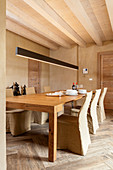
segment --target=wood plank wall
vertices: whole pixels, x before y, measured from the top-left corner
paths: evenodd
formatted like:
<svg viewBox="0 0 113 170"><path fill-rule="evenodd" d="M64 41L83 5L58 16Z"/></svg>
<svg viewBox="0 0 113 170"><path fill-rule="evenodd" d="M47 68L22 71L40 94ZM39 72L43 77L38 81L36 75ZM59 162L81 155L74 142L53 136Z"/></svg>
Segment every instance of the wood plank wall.
<svg viewBox="0 0 113 170"><path fill-rule="evenodd" d="M37 61L32 60L28 60L28 87L35 87L35 89L36 93L40 93L41 91L41 84L40 80L41 70L41 63Z"/></svg>

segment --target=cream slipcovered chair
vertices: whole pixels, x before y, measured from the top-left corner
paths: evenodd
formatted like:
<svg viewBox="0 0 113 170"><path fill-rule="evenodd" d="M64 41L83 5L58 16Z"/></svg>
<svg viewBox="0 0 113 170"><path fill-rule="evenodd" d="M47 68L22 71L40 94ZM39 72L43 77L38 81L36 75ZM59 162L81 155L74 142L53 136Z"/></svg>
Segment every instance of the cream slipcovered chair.
<svg viewBox="0 0 113 170"><path fill-rule="evenodd" d="M26 88L26 94L35 94L35 88L33 87L30 87ZM34 114L32 110L31 119L32 124L34 121Z"/></svg>
<svg viewBox="0 0 113 170"><path fill-rule="evenodd" d="M87 111L91 100L92 94L92 92L88 92L86 96L86 98L82 107L81 108L79 114L78 112L78 117L69 115L63 115L58 118L58 128L57 132L58 138L58 149L67 149L75 153L82 155L86 155L88 149L88 145L91 143L88 126L87 119Z"/></svg>
<svg viewBox="0 0 113 170"><path fill-rule="evenodd" d="M48 117L48 113L44 112L32 111L32 122L38 123L39 124L43 124L47 121ZM26 88L26 94L35 94L35 88L33 87L30 87ZM33 120L34 117L34 121Z"/></svg>
<svg viewBox="0 0 113 170"><path fill-rule="evenodd" d="M91 102L91 104L89 110L88 109L89 112L87 116L88 120L89 132L93 134L96 134L96 130L99 128L97 114L97 105L98 101L101 91L101 89L97 89L99 90L96 90L95 94Z"/></svg>
<svg viewBox="0 0 113 170"><path fill-rule="evenodd" d="M96 130L99 128L97 114L97 105L98 101L101 91L101 89L97 90L96 90L95 94L91 102L91 104L88 110L89 114L88 112L87 118L88 120L89 132L92 134L96 134ZM76 116L78 116L78 114L80 110L78 109L72 108L71 111L71 115Z"/></svg>
<svg viewBox="0 0 113 170"><path fill-rule="evenodd" d="M11 132L12 135L15 136L19 135L28 131L31 130L31 111L28 111L20 109L6 108L6 132ZM13 95L13 90L11 89L6 89L6 97L12 97Z"/></svg>
<svg viewBox="0 0 113 170"><path fill-rule="evenodd" d="M50 92L51 90L50 86L44 86L44 92Z"/></svg>
<svg viewBox="0 0 113 170"><path fill-rule="evenodd" d="M26 94L35 94L35 88L33 87L29 87L27 88L26 86Z"/></svg>
<svg viewBox="0 0 113 170"><path fill-rule="evenodd" d="M107 90L107 88L104 88L100 97L98 107L97 105L97 110L98 122L104 122L102 121L106 119L104 107L104 100Z"/></svg>

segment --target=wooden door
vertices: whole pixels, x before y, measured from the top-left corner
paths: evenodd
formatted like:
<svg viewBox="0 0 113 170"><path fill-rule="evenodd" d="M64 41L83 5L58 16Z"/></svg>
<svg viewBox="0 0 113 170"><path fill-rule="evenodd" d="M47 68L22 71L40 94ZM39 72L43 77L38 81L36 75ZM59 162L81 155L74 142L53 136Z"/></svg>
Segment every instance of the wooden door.
<svg viewBox="0 0 113 170"><path fill-rule="evenodd" d="M105 99L105 108L108 109L113 109L113 52L104 52L106 53L101 53L100 56L100 87L101 89L105 87L109 88L108 89Z"/></svg>
<svg viewBox="0 0 113 170"><path fill-rule="evenodd" d="M40 66L40 62L32 60L28 60L28 87L35 87L36 93L40 93L41 89L40 86L41 88L40 77L40 70L41 72Z"/></svg>

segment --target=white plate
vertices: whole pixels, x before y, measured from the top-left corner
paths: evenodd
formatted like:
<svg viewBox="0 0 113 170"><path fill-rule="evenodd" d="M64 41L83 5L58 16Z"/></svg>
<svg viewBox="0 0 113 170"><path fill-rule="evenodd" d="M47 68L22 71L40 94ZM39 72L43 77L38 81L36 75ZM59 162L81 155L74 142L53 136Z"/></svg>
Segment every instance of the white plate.
<svg viewBox="0 0 113 170"><path fill-rule="evenodd" d="M65 95L61 92L55 92L53 93L46 93L47 96L52 96L59 97Z"/></svg>
<svg viewBox="0 0 113 170"><path fill-rule="evenodd" d="M86 94L87 93L86 89L80 89L78 90L79 94Z"/></svg>
<svg viewBox="0 0 113 170"><path fill-rule="evenodd" d="M65 95L72 96L77 96L79 94L67 94Z"/></svg>
<svg viewBox="0 0 113 170"><path fill-rule="evenodd" d="M66 91L66 95L78 95L78 91L77 90L67 89Z"/></svg>
<svg viewBox="0 0 113 170"><path fill-rule="evenodd" d="M79 92L79 94L87 94L87 92Z"/></svg>

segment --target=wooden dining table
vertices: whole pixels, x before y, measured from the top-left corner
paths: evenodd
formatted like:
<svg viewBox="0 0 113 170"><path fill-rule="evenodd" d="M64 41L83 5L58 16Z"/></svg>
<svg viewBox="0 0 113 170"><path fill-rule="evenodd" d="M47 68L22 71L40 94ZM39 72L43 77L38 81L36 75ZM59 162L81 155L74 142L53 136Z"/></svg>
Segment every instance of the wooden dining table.
<svg viewBox="0 0 113 170"><path fill-rule="evenodd" d="M7 97L6 100L6 107L11 108L21 109L28 110L43 112L45 112L49 113L49 139L48 160L52 162L53 162L56 160L57 152L57 113L60 111L62 111L63 107L64 104L69 102L74 101L81 99L84 95L81 95L79 94L75 96L69 96L65 95L60 97L50 96L46 96L45 92L40 94L25 95L19 96Z"/></svg>

